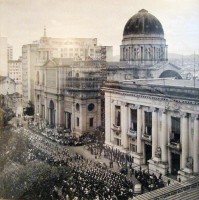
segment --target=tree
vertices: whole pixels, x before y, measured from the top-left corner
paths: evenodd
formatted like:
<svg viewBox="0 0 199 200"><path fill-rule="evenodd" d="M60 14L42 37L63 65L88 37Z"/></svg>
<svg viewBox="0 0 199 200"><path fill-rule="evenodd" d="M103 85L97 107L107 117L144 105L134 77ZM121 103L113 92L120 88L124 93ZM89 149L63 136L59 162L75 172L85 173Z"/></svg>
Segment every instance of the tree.
<svg viewBox="0 0 199 200"><path fill-rule="evenodd" d="M27 199L38 200L51 199L52 192L55 185L59 187L60 187L62 182L64 178L67 179L67 176L71 176L70 171L66 166L62 167L56 167L47 165L49 164L44 163L40 163L32 162L15 171L15 174L6 174L5 176L5 173L0 176L0 196L4 198L9 198L14 197L14 199L23 199L23 200Z"/></svg>
<svg viewBox="0 0 199 200"><path fill-rule="evenodd" d="M28 105L25 109L24 107L24 115L33 116L34 114L34 106L32 102L30 101L29 101Z"/></svg>

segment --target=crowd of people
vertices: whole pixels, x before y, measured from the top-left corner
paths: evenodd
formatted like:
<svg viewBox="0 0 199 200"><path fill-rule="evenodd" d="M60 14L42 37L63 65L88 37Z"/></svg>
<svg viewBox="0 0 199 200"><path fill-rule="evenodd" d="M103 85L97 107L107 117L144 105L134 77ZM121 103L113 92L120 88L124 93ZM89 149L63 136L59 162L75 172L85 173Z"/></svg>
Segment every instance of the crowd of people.
<svg viewBox="0 0 199 200"><path fill-rule="evenodd" d="M52 198L55 199L71 200L76 199L93 199L91 200L100 199L132 199L134 194L133 190L134 186L131 178L134 174L137 180L141 183L142 187L152 190L163 187L164 185L161 173L159 177L144 170L136 170L132 167L133 157L115 148L105 145L94 135L86 133L77 138L69 134L58 133L56 136L61 138L62 143L58 141L54 142L50 136L55 135L52 129L50 133L45 135L50 140L46 140L41 134L41 132L46 133L48 132L44 130L40 130L34 126L29 125L29 127L32 131L22 128L21 129L25 134L30 136L31 143L34 144L34 151L30 151L30 160L37 158L48 163L49 164L55 166L65 166L69 167L71 175L69 179L63 181L61 187L56 186L52 192ZM83 158L85 157L74 152L68 150L66 146L74 146L75 142L78 142L86 146L92 155L95 155L95 158L103 156L110 161L109 168L107 165L103 165L97 162ZM117 162L120 172L113 171L113 162ZM129 169L130 180L126 175L128 175L128 169ZM126 171L121 171L125 168Z"/></svg>
<svg viewBox="0 0 199 200"><path fill-rule="evenodd" d="M124 174L112 170L107 166L101 164L92 160L85 159L82 155L78 154L75 152L71 152L65 147L53 142L46 140L40 135L31 134L31 131L26 130L22 127L21 130L25 135L29 135L32 144L34 144L34 148L39 150L33 152L37 152L36 156L43 161L45 161L51 165L56 166L64 166L69 167L70 171L70 176L67 180L63 180L61 187L55 186L52 192L52 199L64 199L68 200L79 199L88 199L94 200L101 199L105 199L109 200L114 199L129 199L133 198L133 182L127 179L127 178Z"/></svg>
<svg viewBox="0 0 199 200"><path fill-rule="evenodd" d="M153 173L151 175L150 173L140 169L141 170L135 170L135 178L140 182L142 186L146 188L150 191L164 187L164 183L162 179L162 174L160 173L158 177Z"/></svg>

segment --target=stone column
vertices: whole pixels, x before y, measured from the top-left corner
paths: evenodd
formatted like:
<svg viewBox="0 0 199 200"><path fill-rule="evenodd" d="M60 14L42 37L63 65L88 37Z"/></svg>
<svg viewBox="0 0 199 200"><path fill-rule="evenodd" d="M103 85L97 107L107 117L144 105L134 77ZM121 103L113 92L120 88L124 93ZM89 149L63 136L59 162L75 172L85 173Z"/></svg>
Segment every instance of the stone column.
<svg viewBox="0 0 199 200"><path fill-rule="evenodd" d="M106 93L105 100L105 111L106 109L105 116L105 120L106 118L105 123L105 143L110 143L111 141L111 125L112 127L111 123L112 125L111 117L112 119L111 112L111 102L110 93L108 96Z"/></svg>
<svg viewBox="0 0 199 200"><path fill-rule="evenodd" d="M87 124L90 129L89 124L89 119L90 121L89 117L87 122L87 107L86 103L82 103L81 105L80 112L80 120L79 118L80 122L80 128L81 130L79 131L84 132L87 130Z"/></svg>
<svg viewBox="0 0 199 200"><path fill-rule="evenodd" d="M186 166L188 154L189 148L189 141L188 132L189 134L188 125L188 117L186 113L181 119L182 119L181 125L182 135L182 163L181 161L182 165L182 168L185 168Z"/></svg>
<svg viewBox="0 0 199 200"><path fill-rule="evenodd" d="M161 154L162 162L168 162L168 152L167 150L168 138L167 132L168 133L167 129L168 131L167 127L168 123L167 125L167 115L166 111L163 111L162 116L162 137L160 138L161 140Z"/></svg>
<svg viewBox="0 0 199 200"><path fill-rule="evenodd" d="M125 47L123 47L123 62L125 59Z"/></svg>
<svg viewBox="0 0 199 200"><path fill-rule="evenodd" d="M168 47L166 45L166 61L168 58Z"/></svg>
<svg viewBox="0 0 199 200"><path fill-rule="evenodd" d="M49 124L53 123L52 122L51 115L51 110L52 109L48 108L48 116Z"/></svg>
<svg viewBox="0 0 199 200"><path fill-rule="evenodd" d="M59 124L59 100L57 99L56 103L55 116L55 126L57 127Z"/></svg>
<svg viewBox="0 0 199 200"><path fill-rule="evenodd" d="M130 45L129 50L129 61L131 61L132 57L132 47Z"/></svg>
<svg viewBox="0 0 199 200"><path fill-rule="evenodd" d="M157 149L158 145L158 111L159 110L155 109L152 114L152 158L156 157L155 156L155 153Z"/></svg>
<svg viewBox="0 0 199 200"><path fill-rule="evenodd" d="M141 142L142 134L142 107L140 106L137 110L137 152L138 154L142 154L142 140Z"/></svg>
<svg viewBox="0 0 199 200"><path fill-rule="evenodd" d="M44 99L44 120L46 121L48 119L47 112L47 100L45 96Z"/></svg>
<svg viewBox="0 0 199 200"><path fill-rule="evenodd" d="M76 125L76 121L75 108L75 102L72 102L72 109L71 122L71 127L72 133L75 129Z"/></svg>
<svg viewBox="0 0 199 200"><path fill-rule="evenodd" d="M110 126L110 142L113 143L114 143L114 132L112 130L113 124L117 124L115 122L115 105L112 99L111 101L111 112L110 119L111 123Z"/></svg>
<svg viewBox="0 0 199 200"><path fill-rule="evenodd" d="M59 101L59 125L62 126L63 124L63 110L64 112L62 104L63 103L61 99Z"/></svg>
<svg viewBox="0 0 199 200"><path fill-rule="evenodd" d="M193 171L194 173L198 173L199 171L199 157L198 159L199 153L199 141L198 143L199 139L199 116L197 116L194 121L194 130L193 145Z"/></svg>
<svg viewBox="0 0 199 200"><path fill-rule="evenodd" d="M128 148L128 138L127 133L128 129L127 131L128 123L128 107L126 103L124 103L122 104L121 115L121 134L123 147L126 149Z"/></svg>
<svg viewBox="0 0 199 200"><path fill-rule="evenodd" d="M120 46L120 60L123 61L123 48L124 47Z"/></svg>

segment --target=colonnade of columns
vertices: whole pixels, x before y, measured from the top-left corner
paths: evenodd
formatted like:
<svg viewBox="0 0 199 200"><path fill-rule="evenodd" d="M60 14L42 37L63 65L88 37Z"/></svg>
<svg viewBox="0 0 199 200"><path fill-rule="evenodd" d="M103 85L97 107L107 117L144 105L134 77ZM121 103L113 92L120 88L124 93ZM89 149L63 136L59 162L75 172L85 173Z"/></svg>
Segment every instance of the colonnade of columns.
<svg viewBox="0 0 199 200"><path fill-rule="evenodd" d="M168 111L164 110L163 111L155 108L152 112L152 159L156 157L156 152L158 147L162 148L161 149L161 161L166 164L169 162L168 157L169 151L168 146L170 134L168 131L170 130L169 125L170 123L168 122L170 115L168 115ZM199 115L194 120L194 124L193 128L194 132L193 139L193 151L189 153L190 147L189 149L190 131L190 123L189 119L191 115L187 113L181 115L180 125L181 127L181 150L182 148L181 156L181 168L186 168L187 163L187 159L189 156L193 157L193 172L199 172ZM129 125L128 112L130 108L127 104L121 104L121 141L122 145L125 149L128 148L128 138L127 133L129 130ZM144 110L140 105L137 109L137 138L136 142L137 146L137 154L140 155L143 153L142 142L142 136L144 128L143 125L144 118L142 114ZM112 120L111 124L114 124L115 113L113 104L112 103L111 116ZM161 130L159 127L159 118L161 118ZM161 131L161 133L161 134L157 131ZM113 142L113 137L112 140Z"/></svg>
<svg viewBox="0 0 199 200"><path fill-rule="evenodd" d="M164 46L159 46L159 48L156 44L156 46L148 45L135 45L127 46L129 45L123 46L123 44L120 48L120 57L121 61L133 61L140 60L144 61L151 60L167 60L168 58L168 49L166 45Z"/></svg>

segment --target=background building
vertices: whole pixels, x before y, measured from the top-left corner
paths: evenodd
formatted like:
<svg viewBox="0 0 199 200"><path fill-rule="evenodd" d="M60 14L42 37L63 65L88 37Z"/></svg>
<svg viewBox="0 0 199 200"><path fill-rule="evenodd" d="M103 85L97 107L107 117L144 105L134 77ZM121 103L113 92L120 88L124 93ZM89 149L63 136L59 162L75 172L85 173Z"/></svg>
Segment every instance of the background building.
<svg viewBox="0 0 199 200"><path fill-rule="evenodd" d="M103 88L105 92L105 143L134 157L134 163L140 165L148 165L149 170L155 171L164 174L170 173L181 176L181 180L199 172L199 154L198 147L199 139L198 135L199 131L199 123L198 119L199 107L199 102L198 98L199 90L198 80L194 81L184 80L176 80L182 77L179 75L180 69L167 61L167 48L162 26L158 19L143 9L131 18L125 26L121 48L121 63L110 63L108 70L108 80Z"/></svg>
<svg viewBox="0 0 199 200"><path fill-rule="evenodd" d="M16 92L20 93L21 95L22 93L22 61L20 57L18 60L9 60L8 63L8 76L15 81L16 85Z"/></svg>
<svg viewBox="0 0 199 200"><path fill-rule="evenodd" d="M0 36L0 76L8 76L8 63L7 48L7 38L5 37Z"/></svg>
<svg viewBox="0 0 199 200"><path fill-rule="evenodd" d="M8 61L14 60L13 59L13 47L10 45L8 45L7 50Z"/></svg>
<svg viewBox="0 0 199 200"><path fill-rule="evenodd" d="M0 76L0 94L4 95L8 94L12 94L16 92L16 84L14 80L6 76Z"/></svg>
<svg viewBox="0 0 199 200"><path fill-rule="evenodd" d="M25 108L30 100L33 104L34 102L34 91L35 73L35 65L36 67L38 53L37 52L38 44L26 44L28 45L23 45L22 50L22 83L23 101L23 105Z"/></svg>
<svg viewBox="0 0 199 200"><path fill-rule="evenodd" d="M30 101L34 103L34 86L36 74L35 73L35 67L39 67L44 65L49 59L53 60L55 58L65 58L72 59L76 61L92 61L90 60L108 61L112 59L112 46L97 46L97 38L52 38L46 36L46 29L44 29L44 33L43 37L41 37L39 41L35 42L35 44L24 45L22 48L22 66L23 76L22 74L23 80L23 95L24 107Z"/></svg>

